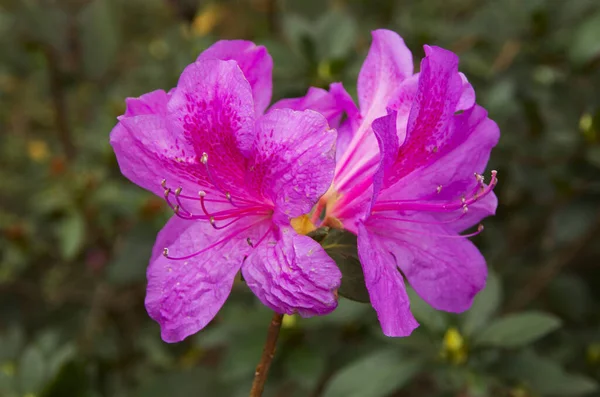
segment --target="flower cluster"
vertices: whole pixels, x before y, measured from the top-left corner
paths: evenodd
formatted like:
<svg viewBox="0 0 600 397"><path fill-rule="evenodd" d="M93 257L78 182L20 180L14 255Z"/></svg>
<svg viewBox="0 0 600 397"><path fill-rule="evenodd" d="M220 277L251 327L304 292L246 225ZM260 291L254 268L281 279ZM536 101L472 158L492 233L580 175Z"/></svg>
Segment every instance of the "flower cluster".
<svg viewBox="0 0 600 397"><path fill-rule="evenodd" d="M373 32L373 43L357 79L358 107L339 82L326 89L310 88L305 97L281 100L270 107L272 60L265 48L246 41L219 41L184 70L176 87L168 92L158 90L127 101L127 107L110 136L122 173L135 183L164 198L175 214L158 235L147 272L148 282L146 305L149 315L160 324L164 341L177 342L203 328L212 320L228 296L238 271L261 302L276 312L306 316L327 314L336 308L342 274L319 243L300 232L319 227L340 228L357 235L358 251L370 299L387 336L406 336L418 325L411 313L405 287L405 278L423 299L437 309L455 312L465 311L486 282L486 261L467 237L483 230L480 225L473 234L459 234L495 212L497 201L492 190L497 181L495 171L486 185L483 174L491 150L499 138L498 127L475 102L474 89L458 70L458 56L440 48L426 46L419 73L414 73L412 55L397 33L381 30Z"/></svg>

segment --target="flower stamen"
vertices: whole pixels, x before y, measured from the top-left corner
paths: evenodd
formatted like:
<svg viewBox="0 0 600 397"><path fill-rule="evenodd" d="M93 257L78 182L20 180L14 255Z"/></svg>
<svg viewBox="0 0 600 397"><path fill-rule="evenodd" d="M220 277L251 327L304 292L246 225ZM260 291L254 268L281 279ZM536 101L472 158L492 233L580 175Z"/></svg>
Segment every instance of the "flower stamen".
<svg viewBox="0 0 600 397"><path fill-rule="evenodd" d="M383 200L377 203L373 209L373 213L388 211L415 211L438 212L451 212L463 208L472 204L484 197L492 191L497 183L497 171L491 171L492 178L488 186L483 185L483 179L480 175L476 175L477 183L476 187L466 196L462 196L458 201L452 202L453 201L438 203L424 202L417 200Z"/></svg>
<svg viewBox="0 0 600 397"><path fill-rule="evenodd" d="M231 193L225 189L218 183L216 178L212 174L212 173L208 164L208 155L205 151L200 158L200 162L205 166L206 172L210 182L222 193L224 194L227 200L231 205L235 207L240 208L240 206L234 203ZM235 199L247 203L247 201L240 198Z"/></svg>
<svg viewBox="0 0 600 397"><path fill-rule="evenodd" d="M233 233L230 234L210 245L198 251L191 254L180 257L173 257L169 255L169 249L164 247L163 252L163 256L170 260L184 260L189 259L209 250L221 244L230 240L238 235L259 224L262 220L249 225L244 228L237 230Z"/></svg>

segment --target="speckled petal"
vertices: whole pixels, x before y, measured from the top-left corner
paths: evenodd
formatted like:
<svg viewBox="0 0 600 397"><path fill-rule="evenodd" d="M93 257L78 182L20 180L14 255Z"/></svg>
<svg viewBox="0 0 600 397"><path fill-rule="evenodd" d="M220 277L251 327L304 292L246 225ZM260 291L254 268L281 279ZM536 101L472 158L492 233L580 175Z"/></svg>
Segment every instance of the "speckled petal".
<svg viewBox="0 0 600 397"><path fill-rule="evenodd" d="M271 57L267 50L264 46L258 46L251 41L237 40L222 40L217 42L200 54L198 61L210 59L233 60L237 62L252 89L256 114L258 116L264 113L270 102L272 93L272 76L273 62Z"/></svg>
<svg viewBox="0 0 600 397"><path fill-rule="evenodd" d="M456 202L476 188L477 182L473 173L483 174L492 149L497 144L499 137L498 125L487 117L487 112L481 107L476 105L463 113L455 116L453 121L455 136L449 147L436 160L400 179L394 184L383 189L377 199L382 200L425 200L431 203ZM491 193L469 206L468 213L450 226L456 231L460 231L477 223L483 218L494 214L497 204L497 198ZM431 214L436 218L444 222L457 217L457 212ZM384 155L388 156L388 151L383 151Z"/></svg>
<svg viewBox="0 0 600 397"><path fill-rule="evenodd" d="M318 199L326 192L332 181L335 164L335 149L336 131L329 128L324 117L318 113L310 110L299 112L291 110L278 109L269 112L257 121L256 141L252 150L248 167L248 184L259 189L261 194L275 204L276 217L281 215L285 218L298 216L309 212Z"/></svg>
<svg viewBox="0 0 600 397"><path fill-rule="evenodd" d="M184 70L168 104L169 120L193 149L193 153L186 153L196 164L200 164L203 154L207 154L208 165L211 171L213 181L225 190L230 190L243 188L246 160L243 154L248 152L254 140L254 108L250 86L235 61L203 60L190 65Z"/></svg>
<svg viewBox="0 0 600 397"><path fill-rule="evenodd" d="M329 257L321 246L309 237L297 234L291 227L285 227L278 229L275 225L269 234L247 259L242 268L243 277L250 288L264 304L279 313L291 314L297 313L304 317L327 314L337 307L337 292L341 279L341 274L334 261Z"/></svg>
<svg viewBox="0 0 600 397"><path fill-rule="evenodd" d="M406 137L399 151L394 171L389 174L392 180L396 180L418 168L426 165L453 139L453 118L457 105L462 93L462 81L458 73L458 57L449 51L436 47L425 46L426 57L422 60L418 89L413 103L408 121Z"/></svg>
<svg viewBox="0 0 600 397"><path fill-rule="evenodd" d="M250 248L246 240L250 235L253 239L261 231L261 224L252 226L252 219L236 225L236 229L228 228L218 231L213 229L208 222L190 222L174 216L158 235L154 250L155 254L147 270L148 283L145 304L149 315L160 324L162 338L167 342L178 342L202 329L212 320L223 304L230 293L235 276ZM183 257L205 249L206 251L185 260L172 260L155 253L162 252L163 248L168 248L170 257Z"/></svg>

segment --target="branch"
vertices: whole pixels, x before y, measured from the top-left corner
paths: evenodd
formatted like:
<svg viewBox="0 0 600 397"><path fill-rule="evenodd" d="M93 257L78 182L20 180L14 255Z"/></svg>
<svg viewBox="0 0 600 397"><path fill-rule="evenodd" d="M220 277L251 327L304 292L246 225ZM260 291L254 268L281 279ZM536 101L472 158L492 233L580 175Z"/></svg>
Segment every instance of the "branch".
<svg viewBox="0 0 600 397"><path fill-rule="evenodd" d="M283 315L275 312L268 329L266 342L265 343L260 361L256 368L255 376L250 393L250 397L258 397L262 396L263 390L271 363L273 359L281 325L282 323Z"/></svg>

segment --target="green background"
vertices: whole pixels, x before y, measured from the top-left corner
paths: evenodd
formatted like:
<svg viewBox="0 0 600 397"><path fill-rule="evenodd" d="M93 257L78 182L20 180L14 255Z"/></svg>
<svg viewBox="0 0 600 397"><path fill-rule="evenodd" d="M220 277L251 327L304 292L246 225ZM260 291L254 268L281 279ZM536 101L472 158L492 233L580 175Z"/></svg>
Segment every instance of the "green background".
<svg viewBox="0 0 600 397"><path fill-rule="evenodd" d="M271 315L240 282L216 319L205 330L176 345L165 344L144 309L145 269L155 235L168 217L164 203L121 177L108 140L109 132L124 109L124 98L174 86L182 69L205 48L221 37L250 39L267 46L274 59L274 98L303 95L309 85L324 86L339 80L355 95L356 77L369 46L371 29L390 28L402 35L419 63L425 43L449 48L460 55L460 67L476 88L478 100L501 127L502 136L488 167L499 171L498 216L485 220L485 231L474 239L486 257L493 274L471 310L459 316L436 312L414 297L412 310L422 325L409 339L384 338L371 307L341 299L339 309L326 318L286 318L265 396L356 397L600 396L600 172L600 3L592 0L361 0L215 1L169 0L1 0L0 15L0 397L247 396Z"/></svg>

